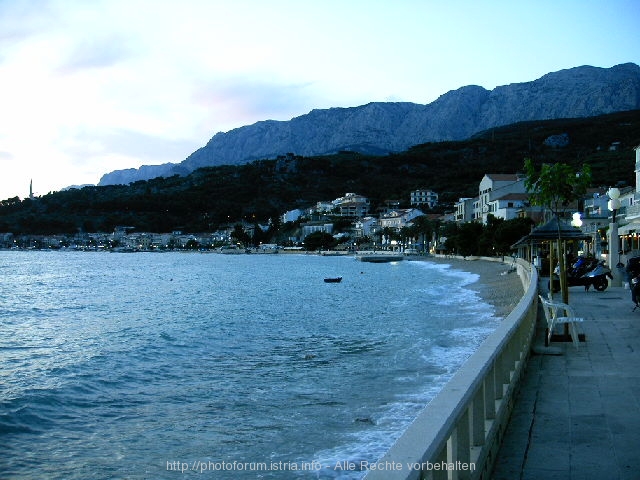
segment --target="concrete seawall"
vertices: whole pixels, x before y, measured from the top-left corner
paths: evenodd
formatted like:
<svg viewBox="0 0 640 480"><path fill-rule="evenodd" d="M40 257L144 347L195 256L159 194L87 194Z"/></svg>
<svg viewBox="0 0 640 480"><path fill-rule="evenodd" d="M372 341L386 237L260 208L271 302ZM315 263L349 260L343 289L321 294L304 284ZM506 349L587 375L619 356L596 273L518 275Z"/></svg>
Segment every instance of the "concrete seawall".
<svg viewBox="0 0 640 480"><path fill-rule="evenodd" d="M538 275L536 269L523 260L517 260L516 269L525 290L523 297L514 309L464 364L435 398L431 401L386 454L375 464L370 466L365 479L370 480L414 480L427 478L440 479L476 479L489 478L513 405L514 398L529 354L537 318L537 293ZM500 261L494 258L480 258L479 260Z"/></svg>

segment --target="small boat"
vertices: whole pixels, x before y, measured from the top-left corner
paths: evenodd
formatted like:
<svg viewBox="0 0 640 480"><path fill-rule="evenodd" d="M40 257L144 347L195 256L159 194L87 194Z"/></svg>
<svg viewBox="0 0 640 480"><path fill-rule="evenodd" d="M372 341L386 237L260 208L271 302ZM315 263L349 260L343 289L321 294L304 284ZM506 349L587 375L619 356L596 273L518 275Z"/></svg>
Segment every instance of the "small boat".
<svg viewBox="0 0 640 480"><path fill-rule="evenodd" d="M379 263L385 263L402 261L405 257L403 255L391 254L362 254L355 257L362 262Z"/></svg>
<svg viewBox="0 0 640 480"><path fill-rule="evenodd" d="M324 278L324 280L325 283L337 283L341 282L342 278L343 277L328 277Z"/></svg>
<svg viewBox="0 0 640 480"><path fill-rule="evenodd" d="M234 245L230 245L232 246L224 246L220 247L219 252L223 254L242 254L246 253L246 251Z"/></svg>

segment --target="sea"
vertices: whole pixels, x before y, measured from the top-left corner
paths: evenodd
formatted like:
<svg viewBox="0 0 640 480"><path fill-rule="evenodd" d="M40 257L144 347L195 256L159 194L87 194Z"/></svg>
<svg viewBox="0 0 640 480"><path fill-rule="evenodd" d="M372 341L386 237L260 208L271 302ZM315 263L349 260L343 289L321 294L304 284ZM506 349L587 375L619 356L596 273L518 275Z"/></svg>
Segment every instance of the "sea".
<svg viewBox="0 0 640 480"><path fill-rule="evenodd" d="M299 254L231 255L208 253L120 253L57 251L0 251L0 479L176 479L180 478L357 479L386 452L418 414L501 320L471 287L480 277L443 264L426 261L404 261L380 264L360 262L350 255L337 257ZM343 276L341 283L324 283L324 277Z"/></svg>

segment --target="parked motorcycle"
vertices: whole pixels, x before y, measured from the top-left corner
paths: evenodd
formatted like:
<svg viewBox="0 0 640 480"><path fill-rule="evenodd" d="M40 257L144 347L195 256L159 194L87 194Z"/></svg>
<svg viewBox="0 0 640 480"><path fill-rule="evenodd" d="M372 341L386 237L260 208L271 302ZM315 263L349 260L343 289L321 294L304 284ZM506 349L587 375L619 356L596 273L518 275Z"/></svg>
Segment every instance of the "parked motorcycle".
<svg viewBox="0 0 640 480"><path fill-rule="evenodd" d="M627 274L629 285L631 292L631 297L632 301L635 305L633 310L640 307L640 257L633 257L628 260L625 270Z"/></svg>
<svg viewBox="0 0 640 480"><path fill-rule="evenodd" d="M587 292L592 285L598 291L605 291L609 284L607 278L613 279L612 273L609 267L605 265L604 261L599 261L592 257L584 257L580 256L567 270L567 283L569 287L574 286L584 286ZM556 266L554 273L554 292L560 291L559 266Z"/></svg>

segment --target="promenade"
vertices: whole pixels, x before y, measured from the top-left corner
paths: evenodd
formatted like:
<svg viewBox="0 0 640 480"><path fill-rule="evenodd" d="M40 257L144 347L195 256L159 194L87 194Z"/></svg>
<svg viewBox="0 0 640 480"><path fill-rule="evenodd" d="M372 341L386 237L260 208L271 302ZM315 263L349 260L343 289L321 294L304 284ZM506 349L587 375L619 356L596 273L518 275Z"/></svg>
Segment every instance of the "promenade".
<svg viewBox="0 0 640 480"><path fill-rule="evenodd" d="M491 478L495 480L596 480L640 480L640 308L633 313L629 290L619 287L610 288L603 292L586 291L581 287L570 287L569 302L585 320L579 330L587 336L577 351L571 342L564 343L552 342L549 348L544 347L544 317L540 310L533 350ZM548 278L541 278L541 285L546 285Z"/></svg>

